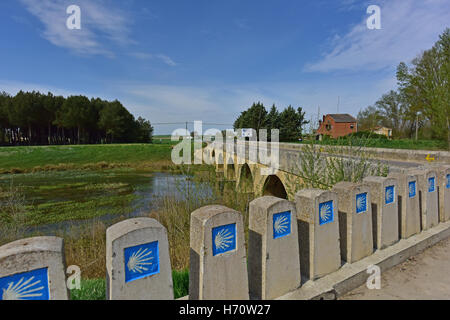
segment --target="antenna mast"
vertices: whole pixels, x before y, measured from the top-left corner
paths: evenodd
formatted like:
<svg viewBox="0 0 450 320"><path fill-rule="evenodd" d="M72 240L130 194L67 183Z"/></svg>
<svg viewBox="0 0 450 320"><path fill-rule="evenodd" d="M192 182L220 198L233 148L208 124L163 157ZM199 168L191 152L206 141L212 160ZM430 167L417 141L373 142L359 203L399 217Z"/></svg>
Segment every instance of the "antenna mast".
<svg viewBox="0 0 450 320"><path fill-rule="evenodd" d="M340 100L340 96L338 96L337 110L337 114L339 114L339 110Z"/></svg>

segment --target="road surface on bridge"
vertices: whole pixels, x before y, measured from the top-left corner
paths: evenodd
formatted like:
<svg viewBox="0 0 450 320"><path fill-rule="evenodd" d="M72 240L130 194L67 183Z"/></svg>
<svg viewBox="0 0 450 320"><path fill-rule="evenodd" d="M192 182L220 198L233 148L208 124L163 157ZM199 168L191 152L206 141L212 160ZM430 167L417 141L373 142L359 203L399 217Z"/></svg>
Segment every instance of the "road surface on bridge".
<svg viewBox="0 0 450 320"><path fill-rule="evenodd" d="M340 300L412 300L421 299L430 300L441 299L450 300L450 237L417 255L410 258L404 262L382 273L380 290L370 290L364 285L344 295Z"/></svg>

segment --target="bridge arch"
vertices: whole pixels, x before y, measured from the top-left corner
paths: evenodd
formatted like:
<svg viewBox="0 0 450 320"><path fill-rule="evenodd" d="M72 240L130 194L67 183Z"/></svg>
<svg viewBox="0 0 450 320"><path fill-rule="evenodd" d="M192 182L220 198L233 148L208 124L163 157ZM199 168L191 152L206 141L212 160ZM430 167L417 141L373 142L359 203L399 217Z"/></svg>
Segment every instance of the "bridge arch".
<svg viewBox="0 0 450 320"><path fill-rule="evenodd" d="M269 195L270 196L274 196L279 198L288 199L288 195L285 186L281 180L277 175L268 175L266 179L263 186L263 195L265 196Z"/></svg>
<svg viewBox="0 0 450 320"><path fill-rule="evenodd" d="M223 171L224 167L224 164L223 153L219 153L217 160L217 167L218 171Z"/></svg>
<svg viewBox="0 0 450 320"><path fill-rule="evenodd" d="M235 181L236 179L236 175L234 162L232 158L229 158L227 162L226 169L226 179L230 181Z"/></svg>
<svg viewBox="0 0 450 320"><path fill-rule="evenodd" d="M239 167L241 168L240 169L238 173L239 175L237 182L238 183L237 188L239 192L248 193L253 193L254 191L254 178L250 168L248 164L246 163Z"/></svg>

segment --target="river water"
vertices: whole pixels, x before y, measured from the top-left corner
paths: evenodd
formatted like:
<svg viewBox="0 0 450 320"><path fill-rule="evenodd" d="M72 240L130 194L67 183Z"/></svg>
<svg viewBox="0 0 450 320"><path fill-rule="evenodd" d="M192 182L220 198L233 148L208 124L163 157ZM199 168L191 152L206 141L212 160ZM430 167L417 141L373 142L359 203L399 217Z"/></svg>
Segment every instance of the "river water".
<svg viewBox="0 0 450 320"><path fill-rule="evenodd" d="M42 214L58 214L57 208L61 207L65 214L78 214L77 210L83 212L87 204L94 206L97 212L102 211L100 215L94 218L87 217L80 219L70 219L63 221L27 226L27 234L37 233L46 235L50 235L86 224L91 224L95 220L101 221L107 225L111 224L119 217L129 218L143 216L147 216L152 210L157 210L163 197L168 196L178 200L183 200L192 195L208 198L213 197L213 191L209 183L193 183L191 176L167 173L154 173L131 171L110 171L100 172L67 171L65 172L55 172L12 175L4 175L0 177L0 188L7 191L12 185L19 188L26 205L34 208L38 207L49 206L48 210L41 209ZM116 208L122 206L122 210Z"/></svg>

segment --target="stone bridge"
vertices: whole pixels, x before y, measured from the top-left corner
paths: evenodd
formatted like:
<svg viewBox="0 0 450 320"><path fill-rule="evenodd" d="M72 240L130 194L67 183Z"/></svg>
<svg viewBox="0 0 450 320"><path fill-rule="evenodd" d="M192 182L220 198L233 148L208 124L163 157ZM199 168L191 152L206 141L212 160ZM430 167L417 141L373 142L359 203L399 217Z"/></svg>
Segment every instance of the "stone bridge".
<svg viewBox="0 0 450 320"><path fill-rule="evenodd" d="M258 142L238 142L233 145L219 144L213 142L203 149L203 159L215 164L217 173L226 181L235 181L238 192L247 193L254 193L255 197L267 195L293 200L296 192L301 188L304 178L300 167L302 150L307 146L302 144L286 143L279 143L279 161L278 170L272 174L264 174L271 166L251 156L251 150L257 154ZM315 146L323 154L325 158L340 157L350 161L357 159L360 153L366 153L368 163L385 166L389 173L398 172L428 166L432 167L450 163L450 152L444 151L405 150L399 149L364 148L333 147L333 153L324 146ZM262 151L270 156L271 142L260 147ZM244 152L238 152L238 146L244 148ZM200 156L197 152L196 157Z"/></svg>

